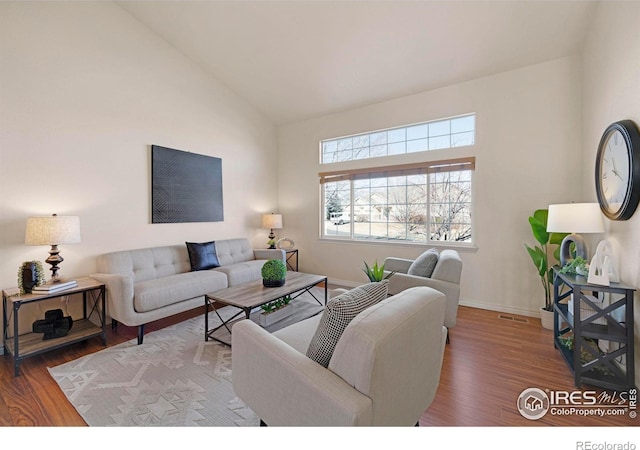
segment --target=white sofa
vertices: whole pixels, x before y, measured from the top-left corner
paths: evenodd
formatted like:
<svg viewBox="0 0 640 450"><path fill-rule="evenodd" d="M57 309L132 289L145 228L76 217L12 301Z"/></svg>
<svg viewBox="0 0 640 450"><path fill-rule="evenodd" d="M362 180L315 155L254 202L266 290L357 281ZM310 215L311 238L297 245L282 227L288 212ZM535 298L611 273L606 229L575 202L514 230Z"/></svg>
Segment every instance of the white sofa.
<svg viewBox="0 0 640 450"><path fill-rule="evenodd" d="M271 426L414 426L433 400L439 383L446 338L446 329L443 325L445 309L445 295L428 287L417 287L388 298L362 311L349 323L338 341L327 368L307 357L306 352L322 317L318 315L270 334L250 320L242 320L234 325L232 335L232 378L234 390L240 399L259 416L264 423Z"/></svg>
<svg viewBox="0 0 640 450"><path fill-rule="evenodd" d="M107 314L112 320L113 328L119 322L125 325L138 327L138 344L143 342L144 324L204 305L204 295L226 287L260 279L262 266L267 259L281 259L285 262L285 251L277 249L252 249L248 240L240 238L215 241L215 247L220 267L208 270L191 271L190 260L186 244L119 251L101 255L97 259L98 273L92 274L92 278L105 283L107 295Z"/></svg>

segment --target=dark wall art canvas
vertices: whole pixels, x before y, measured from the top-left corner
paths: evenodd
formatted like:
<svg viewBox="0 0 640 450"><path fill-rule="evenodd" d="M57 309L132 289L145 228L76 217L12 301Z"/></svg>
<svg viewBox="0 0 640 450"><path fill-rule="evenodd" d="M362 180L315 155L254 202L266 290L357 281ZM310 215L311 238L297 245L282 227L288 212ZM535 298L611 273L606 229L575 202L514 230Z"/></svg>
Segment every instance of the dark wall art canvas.
<svg viewBox="0 0 640 450"><path fill-rule="evenodd" d="M159 146L152 144L152 223L214 222L223 221L222 160L218 158Z"/></svg>

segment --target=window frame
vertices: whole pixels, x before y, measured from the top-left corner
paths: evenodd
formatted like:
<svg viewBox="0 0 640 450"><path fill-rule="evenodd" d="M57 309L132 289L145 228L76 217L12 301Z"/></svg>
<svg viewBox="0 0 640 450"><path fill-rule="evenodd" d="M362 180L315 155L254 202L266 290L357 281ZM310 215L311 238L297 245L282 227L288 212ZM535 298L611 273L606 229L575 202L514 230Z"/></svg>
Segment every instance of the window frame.
<svg viewBox="0 0 640 450"><path fill-rule="evenodd" d="M320 214L321 220L320 239L337 240L345 242L380 243L408 245L420 245L456 247L475 247L474 223L473 219L475 156L458 158L416 163L391 165L372 167L318 172L319 180L321 187L321 209ZM431 198L427 197L426 210L426 238L423 242L404 239L395 240L387 239L357 238L354 231L354 203L354 181L361 179L387 178L397 176L424 175L428 177L432 174L445 172L470 171L471 195L470 208L471 222L471 238L467 241L443 240L430 240L431 212ZM349 181L350 198L349 213L349 236L327 235L326 205L326 196L325 185L330 182ZM429 191L431 183L427 177L427 196Z"/></svg>
<svg viewBox="0 0 640 450"><path fill-rule="evenodd" d="M428 152L442 150L448 150L456 148L475 145L476 135L476 116L475 112L412 124L322 140L320 144L319 160L321 165L335 164L354 161L361 161L384 157ZM454 129L455 121L472 118L472 128L463 130ZM426 129L426 135L421 134L417 137L411 133L422 126ZM470 134L470 139L462 143L455 142L457 137ZM436 129L446 124L447 132L438 131L439 134L432 134L431 128ZM445 145L435 143L432 147L432 142L444 140L449 142ZM383 136L383 142L371 142L378 136ZM333 160L325 160L326 155L334 155ZM421 140L425 141L426 147L416 143ZM402 134L403 138L393 138L394 134ZM384 153L379 152L379 147L385 147ZM366 155L359 155L358 151L364 151ZM335 148L327 150L327 145Z"/></svg>

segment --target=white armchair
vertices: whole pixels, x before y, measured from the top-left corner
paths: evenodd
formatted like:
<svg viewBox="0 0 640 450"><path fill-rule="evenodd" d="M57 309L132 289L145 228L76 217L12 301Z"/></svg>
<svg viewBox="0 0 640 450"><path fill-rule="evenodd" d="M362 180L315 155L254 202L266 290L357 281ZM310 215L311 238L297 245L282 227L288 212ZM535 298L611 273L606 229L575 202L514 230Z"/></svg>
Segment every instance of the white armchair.
<svg viewBox="0 0 640 450"><path fill-rule="evenodd" d="M409 269L414 260L392 257L387 257L384 261L385 274L396 272L389 280L388 290L390 295L394 295L407 289L418 286L430 287L444 293L447 298L444 325L448 328L454 327L456 323L460 289L460 282L462 270L462 262L457 251L450 249L446 249L439 252L437 262L430 277L408 274Z"/></svg>
<svg viewBox="0 0 640 450"><path fill-rule="evenodd" d="M358 314L348 325L339 339L327 369L304 355L320 321L320 315L303 321L270 334L250 320L244 320L234 324L232 336L232 377L234 390L240 399L259 416L264 423L273 426L414 426L433 400L439 383L447 329L443 327L445 300L443 293L424 287L417 287L388 298Z"/></svg>

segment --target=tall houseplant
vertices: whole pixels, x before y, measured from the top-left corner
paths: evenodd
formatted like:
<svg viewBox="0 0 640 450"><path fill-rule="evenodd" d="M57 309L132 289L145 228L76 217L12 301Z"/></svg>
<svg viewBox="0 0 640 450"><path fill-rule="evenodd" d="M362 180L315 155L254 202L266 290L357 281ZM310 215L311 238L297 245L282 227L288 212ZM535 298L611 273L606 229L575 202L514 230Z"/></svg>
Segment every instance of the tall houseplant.
<svg viewBox="0 0 640 450"><path fill-rule="evenodd" d="M535 245L533 248L526 244L524 244L535 266L544 288L545 296L545 303L542 309L546 311L553 311L552 289L553 281L553 265L559 261L559 245L567 234L559 233L550 233L546 231L547 225L548 213L548 209L538 209L528 219L534 237L539 245ZM551 255L549 254L551 250L550 245L555 245L556 247Z"/></svg>

